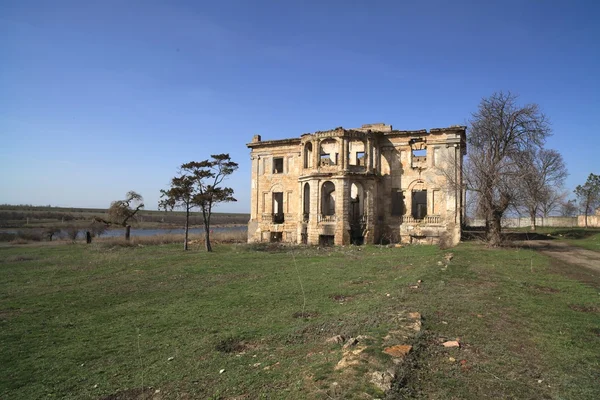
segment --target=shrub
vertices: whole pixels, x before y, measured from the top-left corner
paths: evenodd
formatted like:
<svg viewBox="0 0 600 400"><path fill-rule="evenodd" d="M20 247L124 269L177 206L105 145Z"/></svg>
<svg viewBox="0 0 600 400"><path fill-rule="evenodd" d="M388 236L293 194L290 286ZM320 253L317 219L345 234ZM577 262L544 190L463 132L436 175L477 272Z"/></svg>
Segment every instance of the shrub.
<svg viewBox="0 0 600 400"><path fill-rule="evenodd" d="M66 233L68 238L74 242L76 241L79 235L80 231L80 230L78 227L74 226L68 226L65 230Z"/></svg>

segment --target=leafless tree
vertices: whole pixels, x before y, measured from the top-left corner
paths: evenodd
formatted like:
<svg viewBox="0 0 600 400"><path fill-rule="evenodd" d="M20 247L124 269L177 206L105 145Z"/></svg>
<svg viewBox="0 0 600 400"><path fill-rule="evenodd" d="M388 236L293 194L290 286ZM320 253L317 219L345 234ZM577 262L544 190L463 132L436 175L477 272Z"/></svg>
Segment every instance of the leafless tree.
<svg viewBox="0 0 600 400"><path fill-rule="evenodd" d="M595 208L600 206L600 175L590 173L584 185L578 185L574 191L579 201L581 209L585 216L585 227L588 228L588 216Z"/></svg>
<svg viewBox="0 0 600 400"><path fill-rule="evenodd" d="M545 217L553 204L556 204L556 188L561 188L568 173L561 154L554 150L535 148L530 149L532 150L522 152L515 158L520 177L519 181L515 182L518 188L518 206L524 208L531 220L531 230L536 231L536 217L545 209Z"/></svg>
<svg viewBox="0 0 600 400"><path fill-rule="evenodd" d="M140 210L144 208L143 200L142 196L134 191L130 191L126 194L126 198L122 200L113 201L108 210L108 214L111 221L110 222L104 221L98 218L95 218L96 221L117 224L125 227L125 239L130 240L130 232L131 226L128 222L135 221L135 216L138 212Z"/></svg>
<svg viewBox="0 0 600 400"><path fill-rule="evenodd" d="M568 197L568 192L564 190L560 190L563 188L551 188L547 192L546 196L542 200L540 208L541 215L545 218L549 217L553 213L557 213L562 215L561 212L562 206L566 201L567 195Z"/></svg>
<svg viewBox="0 0 600 400"><path fill-rule="evenodd" d="M569 217L573 217L577 216L577 209L576 200L574 199L569 199L571 200L563 201L560 205L561 215Z"/></svg>
<svg viewBox="0 0 600 400"><path fill-rule="evenodd" d="M523 177L523 172L518 163L523 154L541 148L550 132L550 128L547 119L536 104L518 105L516 95L500 92L482 100L477 111L472 116L468 132L469 156L464 166L464 182L467 188L475 198L478 212L486 221L486 239L490 245L495 246L501 244L501 219L508 208L515 205L519 197L519 188L517 184Z"/></svg>

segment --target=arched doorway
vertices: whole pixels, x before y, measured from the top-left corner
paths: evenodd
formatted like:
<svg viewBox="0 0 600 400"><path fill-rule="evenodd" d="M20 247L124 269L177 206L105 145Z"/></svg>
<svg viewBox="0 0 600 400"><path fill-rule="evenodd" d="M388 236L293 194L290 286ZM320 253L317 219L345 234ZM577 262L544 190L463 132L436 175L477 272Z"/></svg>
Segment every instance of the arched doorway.
<svg viewBox="0 0 600 400"><path fill-rule="evenodd" d="M351 183L350 192L349 214L350 232L351 243L357 245L363 245L366 229L366 221L364 209L365 201L365 192L362 185L357 182Z"/></svg>
<svg viewBox="0 0 600 400"><path fill-rule="evenodd" d="M307 222L309 221L310 211L310 187L309 183L305 183L303 191L303 219L306 223Z"/></svg>

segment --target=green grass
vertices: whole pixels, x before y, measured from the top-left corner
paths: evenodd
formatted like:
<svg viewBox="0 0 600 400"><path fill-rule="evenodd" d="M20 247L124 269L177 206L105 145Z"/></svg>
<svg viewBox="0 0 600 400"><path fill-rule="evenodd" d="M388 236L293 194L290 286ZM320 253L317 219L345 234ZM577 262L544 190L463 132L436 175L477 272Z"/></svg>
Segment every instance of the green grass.
<svg viewBox="0 0 600 400"><path fill-rule="evenodd" d="M99 245L0 247L0 365L0 398L23 399L50 398L100 398L118 393L134 396L141 386L160 390L161 398L231 398L245 395L249 398L350 398L367 389L343 386L332 391L332 384L343 378L332 369L341 357L340 346L325 344L325 339L337 334L382 336L395 327L393 316L402 309L422 313L424 330L406 364L400 368L397 394L415 398L578 398L600 398L599 375L600 330L599 277L592 277L597 286L581 283L575 275L563 276L561 266L532 251L509 249L490 250L468 243L453 249L454 258L446 269L438 264L446 252L430 246L400 248L350 247L329 249L297 248L269 251L269 246L219 245L213 254L195 251L185 253L176 245L124 248ZM439 343L440 338L461 338L462 349L444 349ZM419 279L423 280L419 289L409 289Z"/></svg>

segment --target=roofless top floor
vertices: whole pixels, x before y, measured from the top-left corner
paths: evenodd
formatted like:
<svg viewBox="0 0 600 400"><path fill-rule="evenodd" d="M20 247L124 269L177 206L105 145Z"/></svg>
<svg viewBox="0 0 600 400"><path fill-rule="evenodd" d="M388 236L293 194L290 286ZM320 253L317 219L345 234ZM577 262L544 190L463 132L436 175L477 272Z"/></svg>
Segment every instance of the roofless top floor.
<svg viewBox="0 0 600 400"><path fill-rule="evenodd" d="M441 146L461 148L461 155L466 155L466 126L455 126L425 130L407 131L393 130L391 125L379 124L369 124L355 129L345 129L341 127L330 130L304 134L297 138L262 141L260 135L255 135L252 142L247 144L253 155L286 155L294 152L301 156L301 175L316 173L333 173L341 171L360 173L373 173L381 170L380 155L388 151L403 148L412 152L412 167L426 169L428 152L430 157L434 155L432 151L428 151L428 147ZM273 173L280 173L284 171L283 160L273 158Z"/></svg>

